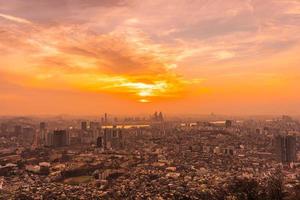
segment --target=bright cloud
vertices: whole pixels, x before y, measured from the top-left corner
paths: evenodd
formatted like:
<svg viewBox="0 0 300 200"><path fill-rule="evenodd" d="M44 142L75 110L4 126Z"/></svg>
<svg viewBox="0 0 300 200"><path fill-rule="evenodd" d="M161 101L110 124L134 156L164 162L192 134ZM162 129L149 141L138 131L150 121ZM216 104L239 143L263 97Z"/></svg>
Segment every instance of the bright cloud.
<svg viewBox="0 0 300 200"><path fill-rule="evenodd" d="M9 20L13 22L21 23L26 24L31 24L31 22L25 19L24 19L17 17L9 15L3 14L0 13L0 17L5 18L3 19Z"/></svg>

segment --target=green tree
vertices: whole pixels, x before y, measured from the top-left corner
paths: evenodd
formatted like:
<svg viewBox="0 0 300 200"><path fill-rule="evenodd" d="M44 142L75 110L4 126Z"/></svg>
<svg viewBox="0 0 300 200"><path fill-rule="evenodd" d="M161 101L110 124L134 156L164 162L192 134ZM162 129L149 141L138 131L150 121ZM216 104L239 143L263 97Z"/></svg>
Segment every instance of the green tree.
<svg viewBox="0 0 300 200"><path fill-rule="evenodd" d="M284 198L283 183L283 176L282 172L280 168L277 168L276 171L269 176L267 182L267 187L268 199L273 200L281 200Z"/></svg>
<svg viewBox="0 0 300 200"><path fill-rule="evenodd" d="M235 177L231 182L231 183L228 187L229 194L234 197L238 200L256 200L261 199L260 192L260 187L258 181L252 178L239 178Z"/></svg>

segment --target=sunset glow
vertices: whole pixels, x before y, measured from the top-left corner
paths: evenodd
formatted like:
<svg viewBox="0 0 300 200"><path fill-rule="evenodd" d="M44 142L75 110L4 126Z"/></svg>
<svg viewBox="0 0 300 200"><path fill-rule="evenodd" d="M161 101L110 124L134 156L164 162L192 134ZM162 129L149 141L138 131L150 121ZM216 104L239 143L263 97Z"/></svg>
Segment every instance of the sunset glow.
<svg viewBox="0 0 300 200"><path fill-rule="evenodd" d="M300 81L300 0L266 0L190 1L180 0L168 1L156 0L148 1L124 0L87 1L49 0L42 1L0 0L0 114L31 114L38 110L42 114L65 113L77 113L81 114L103 112L107 109L118 113L121 104L124 108L123 112L141 113L159 109L176 113L186 112L191 113L208 113L216 111L223 113L247 113L252 114L275 113L300 113L299 101ZM86 110L75 107L82 104L87 105ZM282 105L283 98L287 103ZM19 106L28 105L25 109Z"/></svg>

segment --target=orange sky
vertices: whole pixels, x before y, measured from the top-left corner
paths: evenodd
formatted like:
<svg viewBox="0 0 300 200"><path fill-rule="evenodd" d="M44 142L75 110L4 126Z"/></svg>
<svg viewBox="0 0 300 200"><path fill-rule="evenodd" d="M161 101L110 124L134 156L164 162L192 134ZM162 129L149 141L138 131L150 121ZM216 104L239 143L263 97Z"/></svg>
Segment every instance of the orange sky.
<svg viewBox="0 0 300 200"><path fill-rule="evenodd" d="M0 0L0 115L13 114L95 114L106 112L121 114L134 114L151 112L161 110L170 113L185 113L202 114L212 112L226 114L300 114L300 0L175 0L170 1L160 0L143 1L135 0L46 0L42 1L28 0Z"/></svg>

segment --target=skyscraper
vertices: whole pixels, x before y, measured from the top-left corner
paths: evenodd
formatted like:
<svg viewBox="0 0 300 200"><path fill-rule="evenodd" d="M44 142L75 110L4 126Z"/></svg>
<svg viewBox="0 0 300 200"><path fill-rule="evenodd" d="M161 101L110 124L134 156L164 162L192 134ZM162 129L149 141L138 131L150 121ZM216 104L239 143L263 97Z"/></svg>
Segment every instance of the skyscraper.
<svg viewBox="0 0 300 200"><path fill-rule="evenodd" d="M0 127L1 136L7 136L8 132L8 125L6 123L2 123Z"/></svg>
<svg viewBox="0 0 300 200"><path fill-rule="evenodd" d="M46 139L47 129L46 131L47 127L47 124L44 122L40 122L40 131L39 129L40 133L40 136L35 139L39 140L41 141L36 143L46 144Z"/></svg>
<svg viewBox="0 0 300 200"><path fill-rule="evenodd" d="M46 125L47 127L46 123L47 122L40 122L40 130L46 130Z"/></svg>
<svg viewBox="0 0 300 200"><path fill-rule="evenodd" d="M162 112L159 112L158 119L158 121L163 121L163 119L164 121L163 116Z"/></svg>
<svg viewBox="0 0 300 200"><path fill-rule="evenodd" d="M106 112L104 115L104 122L106 126L108 122L108 116Z"/></svg>
<svg viewBox="0 0 300 200"><path fill-rule="evenodd" d="M85 121L81 122L81 130L85 130L86 132L87 128L87 123L88 122Z"/></svg>
<svg viewBox="0 0 300 200"><path fill-rule="evenodd" d="M100 123L98 122L92 122L94 121L90 122L90 129L95 130L100 128Z"/></svg>
<svg viewBox="0 0 300 200"><path fill-rule="evenodd" d="M60 147L67 146L69 143L69 138L68 134L66 130L56 130L53 132L52 139L52 146L55 147Z"/></svg>
<svg viewBox="0 0 300 200"><path fill-rule="evenodd" d="M228 128L232 126L232 121L230 120L226 120L225 123L226 128Z"/></svg>
<svg viewBox="0 0 300 200"><path fill-rule="evenodd" d="M296 140L295 136L288 135L286 136L279 135L275 137L275 149L278 162L279 161L283 163L290 163L295 161L296 157Z"/></svg>
<svg viewBox="0 0 300 200"><path fill-rule="evenodd" d="M103 136L102 138L101 136L97 138L97 147L99 148L103 148L104 147L104 143Z"/></svg>
<svg viewBox="0 0 300 200"><path fill-rule="evenodd" d="M286 148L286 161L289 162L294 162L296 159L296 138L297 137L289 135L291 136L286 136L285 140Z"/></svg>
<svg viewBox="0 0 300 200"><path fill-rule="evenodd" d="M21 136L22 140L27 141L32 141L34 138L36 132L34 128L29 126L27 126L22 129L22 134Z"/></svg>
<svg viewBox="0 0 300 200"><path fill-rule="evenodd" d="M14 131L13 136L19 137L22 133L22 126L21 125L17 125L14 127Z"/></svg>

